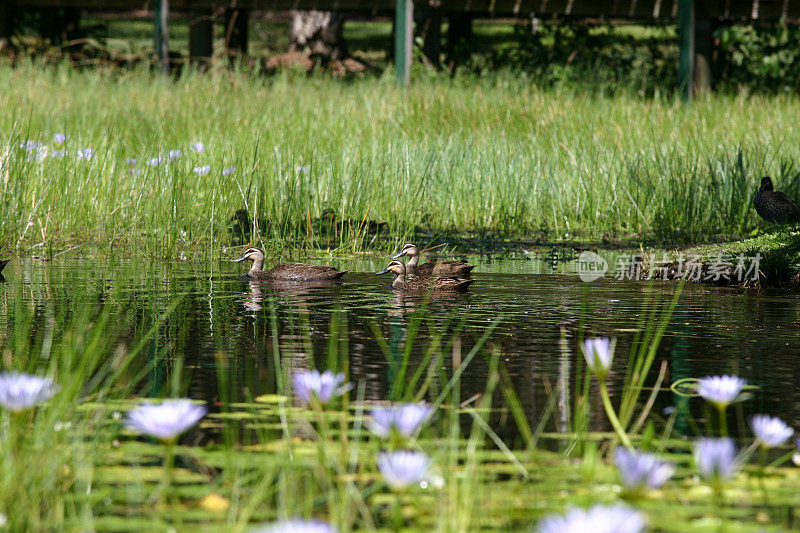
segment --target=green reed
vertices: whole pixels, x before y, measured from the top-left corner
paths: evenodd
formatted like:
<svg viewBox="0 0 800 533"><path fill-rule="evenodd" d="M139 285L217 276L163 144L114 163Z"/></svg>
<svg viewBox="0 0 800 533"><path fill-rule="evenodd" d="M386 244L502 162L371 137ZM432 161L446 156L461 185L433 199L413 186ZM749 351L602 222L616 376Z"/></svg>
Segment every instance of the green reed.
<svg viewBox="0 0 800 533"><path fill-rule="evenodd" d="M220 69L205 75L189 72L176 80L159 78L143 70L108 72L23 64L15 68L0 66L0 191L5 213L0 225L0 248L50 255L75 247L108 255L142 255L146 257L210 257L233 243L228 221L236 210L246 208L259 229L250 239L278 254L292 248L324 248L342 252L391 248L423 231L449 238L474 233L520 239L545 234L550 238L651 236L672 240L696 239L712 235L740 235L756 227L749 201L761 174L773 174L780 188L796 195L800 144L790 119L800 107L795 97L717 96L684 105L669 96L645 99L626 93L607 96L543 89L501 73L480 80L424 76L407 91L396 89L387 78L346 82L286 73L265 79ZM17 145L30 139L48 143L55 132L69 135L64 159L30 160ZM184 151L182 159L153 168L143 162L176 148ZM90 162L76 160L75 151L88 145L98 151ZM386 222L383 236L374 240L369 221ZM206 143L205 154L194 154L189 147L194 140ZM197 176L191 169L208 164L213 170ZM233 165L237 171L223 178L221 170ZM125 159L137 158L134 174ZM334 219L323 217L326 208L336 214Z"/></svg>

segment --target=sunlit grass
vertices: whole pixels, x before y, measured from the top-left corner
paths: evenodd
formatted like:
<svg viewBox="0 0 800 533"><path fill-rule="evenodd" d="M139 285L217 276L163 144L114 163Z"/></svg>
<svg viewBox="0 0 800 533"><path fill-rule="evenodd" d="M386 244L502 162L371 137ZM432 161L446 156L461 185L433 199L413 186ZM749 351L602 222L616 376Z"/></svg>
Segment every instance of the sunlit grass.
<svg viewBox="0 0 800 533"><path fill-rule="evenodd" d="M57 251L76 245L94 244L102 253L178 257L183 248L208 257L232 242L227 222L238 208L261 220L257 241L269 247L334 248L350 251L391 248L420 230L424 237L470 233L520 239L655 238L685 240L750 232L757 223L749 203L759 176L772 173L779 188L796 194L800 141L790 119L800 108L800 101L790 97L718 96L685 105L667 95L648 100L626 94L609 97L545 90L501 74L474 81L421 76L408 92L393 87L390 78L343 82L289 73L265 79L223 70L205 75L187 74L177 80L160 79L142 71L108 73L26 66L0 69L0 143L4 146L0 184L5 212L0 225L1 247L25 253L38 245ZM34 161L17 145L30 139L48 143L54 133L67 133L67 158ZM319 231L316 222L327 208L335 211L339 228L334 238ZM153 168L142 162L177 148L183 151L182 159ZM373 219L389 224L382 237L373 241L365 223ZM91 161L77 160L75 153L86 146L97 150ZM203 141L209 149L201 155L189 150L193 141ZM210 173L200 176L191 169L210 164ZM133 174L125 159L137 158ZM222 177L222 169L233 166L236 172Z"/></svg>

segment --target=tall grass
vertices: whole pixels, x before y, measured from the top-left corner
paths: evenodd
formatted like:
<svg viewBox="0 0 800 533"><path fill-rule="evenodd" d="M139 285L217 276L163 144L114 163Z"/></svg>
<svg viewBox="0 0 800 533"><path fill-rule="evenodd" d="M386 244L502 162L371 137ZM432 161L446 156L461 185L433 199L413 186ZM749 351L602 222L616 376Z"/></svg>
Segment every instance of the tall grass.
<svg viewBox="0 0 800 533"><path fill-rule="evenodd" d="M27 65L0 68L0 195L4 215L0 223L0 247L25 252L41 245L51 246L54 254L71 246L91 244L103 252L177 258L182 252L213 256L232 242L227 220L240 208L261 223L253 240L274 249L332 247L352 251L373 247L389 248L414 235L495 234L515 238L639 238L647 236L675 240L748 233L757 223L749 202L761 174L773 174L780 189L796 195L800 141L791 119L800 109L800 100L794 97L718 96L684 105L671 97L643 98L624 93L609 97L543 89L500 74L477 80L424 77L407 91L396 89L388 78L346 82L289 73L266 79L224 70L201 75L189 72L176 80L160 78L142 70L107 72ZM49 141L54 133L67 133L68 157L33 160L17 145L28 140ZM184 151L181 159L153 168L142 163L175 148ZM319 219L327 208L336 213L334 236L320 229ZM381 238L373 241L366 225L369 220L385 221L389 227ZM98 150L91 161L77 160L76 150L89 146ZM202 155L189 150L192 141L203 141L209 149ZM196 175L193 167L211 165L208 175ZM222 177L221 169L233 166L236 172ZM137 158L133 174L125 159Z"/></svg>

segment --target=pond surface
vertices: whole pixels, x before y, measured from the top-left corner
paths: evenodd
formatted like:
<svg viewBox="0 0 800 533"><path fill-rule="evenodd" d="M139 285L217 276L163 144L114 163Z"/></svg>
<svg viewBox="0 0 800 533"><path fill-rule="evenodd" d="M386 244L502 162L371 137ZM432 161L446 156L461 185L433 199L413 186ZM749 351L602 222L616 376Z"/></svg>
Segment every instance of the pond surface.
<svg viewBox="0 0 800 533"><path fill-rule="evenodd" d="M464 401L485 390L488 352L496 348L532 425L536 425L559 382L574 390L579 338L588 334L617 337L617 361L610 377L612 396L622 383L625 359L641 326L640 316L648 302L666 307L678 285L674 282L616 281L607 277L588 284L577 278L573 262L552 263L532 260L530 255L472 257L476 282L467 294L431 298L398 294L390 288L391 277L371 274L385 266L386 259L315 260L351 271L342 283L307 285L262 285L242 279L246 266L227 263L154 263L130 260L105 263L85 260L13 261L5 271L8 282L0 285L0 335L12 328L12 300L19 298L45 315L66 316L81 302L113 303L136 315L157 317L172 309L141 358L158 358L160 367L141 388L141 394L163 395L174 362L182 356L182 393L211 402L249 400L258 395L276 392L274 353L278 350L290 369L327 368L329 357L346 359L354 392L369 400L386 400L397 379L409 381L412 371L398 378L397 369L407 345L412 369L431 354L431 345L439 338L448 371L464 357L492 324L497 323L485 346L464 370L460 393ZM762 390L742 406L738 416L761 411L782 417L789 425L800 426L800 345L800 301L795 293L720 288L691 284L686 286L658 350L652 381L663 359L667 362L666 385L682 378L724 373L740 374ZM546 425L549 430L566 430L569 414L562 401ZM658 414L680 400L677 394L662 392L653 411ZM590 428L607 431L605 417L598 410ZM499 422L498 431L513 438L512 422ZM332 319L342 333L340 343L331 343ZM731 428L742 428L744 418L737 418ZM693 434L692 423L684 422L683 431ZM219 372L218 361L226 360L225 373ZM697 403L695 417L704 414Z"/></svg>

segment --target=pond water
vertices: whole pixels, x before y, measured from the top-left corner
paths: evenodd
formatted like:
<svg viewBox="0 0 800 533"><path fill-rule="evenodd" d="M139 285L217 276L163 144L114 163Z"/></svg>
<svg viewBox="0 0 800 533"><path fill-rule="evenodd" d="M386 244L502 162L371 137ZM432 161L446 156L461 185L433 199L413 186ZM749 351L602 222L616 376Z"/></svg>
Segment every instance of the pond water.
<svg viewBox="0 0 800 533"><path fill-rule="evenodd" d="M464 358L489 327L497 323L485 347L464 370L460 393L464 401L483 391L487 380L487 352L496 348L532 425L537 423L559 382L574 389L579 337L600 334L618 338L616 369L622 368L637 331L646 301L666 307L678 285L674 282L616 281L607 277L588 284L578 279L572 262L551 263L520 256L473 256L475 282L468 294L431 298L398 294L390 288L391 277L372 274L386 265L386 259L339 260L307 259L351 270L342 283L280 286L255 284L241 278L247 267L229 263L157 263L129 260L106 263L86 260L15 261L6 268L7 282L0 286L0 334L12 328L11 303L19 297L43 315L66 316L81 302L113 303L136 315L157 317L174 308L140 358L158 358L158 369L141 388L141 394L162 395L177 356L183 356L182 392L210 402L241 401L276 391L274 354L277 348L290 369L326 368L331 352L331 320L337 318L342 339L335 352L346 358L354 392L369 400L386 400L397 379L409 381L412 371L398 378L397 369L408 343L410 367L426 361L433 341L440 337L448 372L456 360ZM789 425L800 426L800 348L796 341L800 325L800 307L795 293L720 288L691 284L684 289L653 366L654 377L663 359L668 363L665 385L682 378L724 373L740 374L762 390L742 406L739 415L763 411L783 418ZM549 430L565 430L569 413L560 402L547 424ZM654 411L657 415L679 401L679 396L666 391L659 395ZM605 417L599 411L590 423L593 430L609 430ZM622 370L610 374L612 396L622 383ZM513 438L512 422L498 421L499 432ZM216 364L224 359L228 362L223 377ZM692 435L691 422L682 429Z"/></svg>

